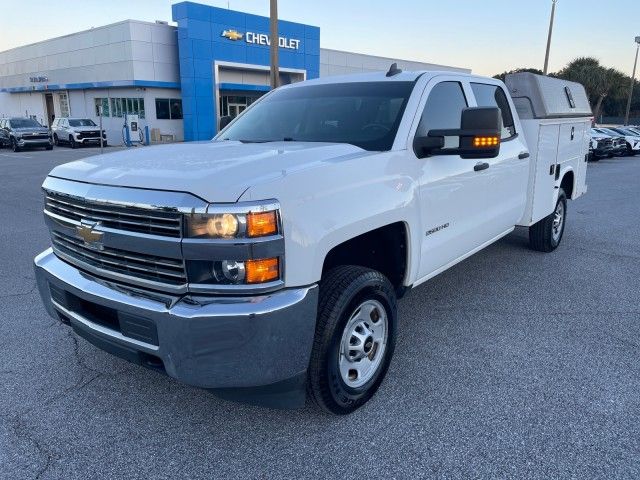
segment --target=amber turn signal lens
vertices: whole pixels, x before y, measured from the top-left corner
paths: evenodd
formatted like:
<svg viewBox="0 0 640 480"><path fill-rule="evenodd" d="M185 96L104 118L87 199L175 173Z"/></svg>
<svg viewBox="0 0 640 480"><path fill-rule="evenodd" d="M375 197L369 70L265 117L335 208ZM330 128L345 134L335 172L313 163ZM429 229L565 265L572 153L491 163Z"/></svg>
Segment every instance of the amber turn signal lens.
<svg viewBox="0 0 640 480"><path fill-rule="evenodd" d="M279 279L279 263L278 258L267 258L269 259L247 260L245 264L246 279L246 283L250 284L257 283L262 283L277 280Z"/></svg>
<svg viewBox="0 0 640 480"><path fill-rule="evenodd" d="M495 136L491 136L487 137L474 137L473 142L473 146L477 148L488 147L496 147L499 143L499 137Z"/></svg>
<svg viewBox="0 0 640 480"><path fill-rule="evenodd" d="M247 235L250 237L257 237L271 235L277 233L277 220L276 211L265 212L249 213L247 216Z"/></svg>

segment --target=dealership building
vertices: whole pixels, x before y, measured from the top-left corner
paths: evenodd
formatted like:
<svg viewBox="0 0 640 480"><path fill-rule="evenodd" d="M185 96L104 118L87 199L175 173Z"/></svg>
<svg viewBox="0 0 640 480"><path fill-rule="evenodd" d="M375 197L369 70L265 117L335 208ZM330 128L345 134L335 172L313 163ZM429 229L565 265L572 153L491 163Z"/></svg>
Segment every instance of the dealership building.
<svg viewBox="0 0 640 480"><path fill-rule="evenodd" d="M0 117L31 116L47 126L56 116L92 118L98 124L100 111L111 144L121 143L124 114L138 114L141 124L149 127L154 141L208 140L216 133L219 117L226 115L235 116L269 90L269 18L190 2L182 2L172 6L173 26L160 21L154 23L128 20L0 52ZM392 62L397 62L400 68L411 70L451 70L466 73L468 69L381 57L321 48L321 32L319 27L281 20L278 25L280 78L282 84L333 75L387 70Z"/></svg>

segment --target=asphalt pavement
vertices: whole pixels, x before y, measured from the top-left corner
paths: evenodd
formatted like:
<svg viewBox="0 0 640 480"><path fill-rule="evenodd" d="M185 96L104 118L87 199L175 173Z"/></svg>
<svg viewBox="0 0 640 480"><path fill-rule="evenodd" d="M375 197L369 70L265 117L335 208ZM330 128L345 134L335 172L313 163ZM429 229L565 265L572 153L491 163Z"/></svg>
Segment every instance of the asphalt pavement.
<svg viewBox="0 0 640 480"><path fill-rule="evenodd" d="M52 151L0 152L0 479L190 478L640 478L640 158L613 158L588 165L589 194L569 205L568 222L562 246L551 255L529 251L524 231L516 232L412 291L399 305L400 327L395 357L380 391L366 406L349 417L328 417L310 406L298 411L277 411L229 402L98 350L46 315L35 287L32 258L50 244L42 217L41 182L53 166L98 152L97 148L56 148Z"/></svg>

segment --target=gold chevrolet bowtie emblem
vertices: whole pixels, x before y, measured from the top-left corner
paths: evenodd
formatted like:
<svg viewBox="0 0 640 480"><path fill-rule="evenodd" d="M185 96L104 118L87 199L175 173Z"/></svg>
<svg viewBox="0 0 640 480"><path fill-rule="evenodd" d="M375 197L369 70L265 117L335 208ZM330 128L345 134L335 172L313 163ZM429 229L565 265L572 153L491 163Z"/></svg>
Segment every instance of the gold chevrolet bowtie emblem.
<svg viewBox="0 0 640 480"><path fill-rule="evenodd" d="M101 241L105 233L98 231L94 229L101 224L97 222L82 220L81 225L76 227L76 232L79 237L83 240L86 246L99 250L102 250L104 247L101 242Z"/></svg>
<svg viewBox="0 0 640 480"><path fill-rule="evenodd" d="M234 41L239 40L243 38L243 34L238 32L234 30L224 30L221 36L228 38L230 40Z"/></svg>

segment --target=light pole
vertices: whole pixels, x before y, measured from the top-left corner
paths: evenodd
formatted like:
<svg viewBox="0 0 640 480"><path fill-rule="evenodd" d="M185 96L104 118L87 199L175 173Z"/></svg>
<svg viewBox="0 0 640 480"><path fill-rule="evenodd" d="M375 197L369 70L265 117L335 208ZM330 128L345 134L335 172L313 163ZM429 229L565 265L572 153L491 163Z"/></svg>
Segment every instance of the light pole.
<svg viewBox="0 0 640 480"><path fill-rule="evenodd" d="M629 122L630 110L635 80L636 70L638 58L638 53L640 50L640 36L636 36L635 39L637 46L634 64L633 71L630 84L628 101L627 102L624 125L628 125Z"/></svg>
<svg viewBox="0 0 640 480"><path fill-rule="evenodd" d="M550 50L552 35L554 21L555 11L557 0L552 0L552 8L549 27L545 58L544 65L543 74L547 76L548 70L548 64L549 60Z"/></svg>
<svg viewBox="0 0 640 480"><path fill-rule="evenodd" d="M272 89L279 87L279 67L278 65L279 61L278 57L279 49L278 19L277 6L277 0L270 0L270 84Z"/></svg>

